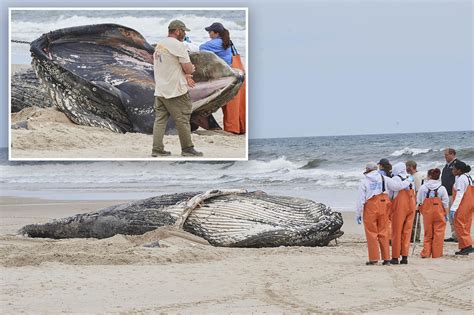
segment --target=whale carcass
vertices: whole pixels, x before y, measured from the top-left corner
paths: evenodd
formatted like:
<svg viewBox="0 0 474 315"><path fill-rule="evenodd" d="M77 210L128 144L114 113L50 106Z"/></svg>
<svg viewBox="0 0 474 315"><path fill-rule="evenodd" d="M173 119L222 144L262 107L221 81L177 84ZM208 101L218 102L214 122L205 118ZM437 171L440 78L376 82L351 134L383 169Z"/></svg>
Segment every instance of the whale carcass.
<svg viewBox="0 0 474 315"><path fill-rule="evenodd" d="M154 120L154 90L153 55L154 49L141 34L131 28L114 24L97 24L60 29L44 34L31 43L32 65L43 86L57 107L63 111L74 123L105 128L117 132L131 132L152 133ZM197 69L193 75L196 85L189 92L193 103L191 121L194 130L199 126L207 129L219 127L212 117L212 113L218 110L235 96L244 80L244 75L240 70L231 68L222 60L211 52L198 52L190 54L191 61Z"/></svg>
<svg viewBox="0 0 474 315"><path fill-rule="evenodd" d="M250 192L243 190L213 190L205 192L191 192L162 195L129 203L112 206L96 212L81 214L43 224L26 225L19 233L32 237L53 238L106 238L118 234L139 235L163 226L175 226L205 239L212 245L230 247L265 247L288 246L326 246L332 240L341 236L343 221L341 213L333 211L324 204L305 199L270 195L260 191Z"/></svg>

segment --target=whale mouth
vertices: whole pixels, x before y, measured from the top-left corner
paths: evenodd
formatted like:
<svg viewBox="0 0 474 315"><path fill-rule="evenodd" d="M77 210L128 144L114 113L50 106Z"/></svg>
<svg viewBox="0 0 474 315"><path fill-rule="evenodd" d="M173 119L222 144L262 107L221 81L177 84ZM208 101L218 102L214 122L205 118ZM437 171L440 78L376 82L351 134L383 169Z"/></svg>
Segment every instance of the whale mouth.
<svg viewBox="0 0 474 315"><path fill-rule="evenodd" d="M199 110L209 106L212 101L218 100L220 96L224 95L238 85L239 79L238 77L226 77L220 79L212 80L205 82L197 82L195 87L189 90L190 97L193 102L193 112L199 111Z"/></svg>
<svg viewBox="0 0 474 315"><path fill-rule="evenodd" d="M231 84L234 79L229 77L221 78L222 79L213 80L205 82L197 82L195 87L189 90L190 97L193 102L197 101L201 101L207 98L212 97L217 93L218 93Z"/></svg>
<svg viewBox="0 0 474 315"><path fill-rule="evenodd" d="M117 132L133 132L152 133L154 120L154 93L155 89L153 63L154 48L147 42L141 34L127 27L114 24L98 24L60 29L45 34L31 43L32 64L38 77L58 109L62 111L73 121L78 124L105 128ZM193 105L193 115L208 116L223 106L236 95L245 77L240 70L233 69L213 53L207 52L190 53L191 62L197 67L193 76L197 86L189 91Z"/></svg>

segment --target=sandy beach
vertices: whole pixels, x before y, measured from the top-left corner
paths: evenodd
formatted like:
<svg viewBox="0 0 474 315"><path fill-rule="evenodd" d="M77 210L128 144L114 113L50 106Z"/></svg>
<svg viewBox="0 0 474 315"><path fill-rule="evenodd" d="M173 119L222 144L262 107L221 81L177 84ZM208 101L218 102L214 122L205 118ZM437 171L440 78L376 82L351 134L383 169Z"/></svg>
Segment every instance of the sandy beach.
<svg viewBox="0 0 474 315"><path fill-rule="evenodd" d="M365 266L366 250L362 227L354 224L354 213L344 213L344 236L327 247L310 248L300 247L285 247L261 249L236 249L211 247L206 241L185 232L162 228L140 236L117 235L107 239L71 239L67 240L31 239L16 235L16 231L25 224L46 222L52 219L98 209L122 202L117 200L103 201L68 201L10 197L3 197L0 206L0 239L2 286L0 308L6 313L57 313L61 312L102 313L313 313L350 314L354 313L385 314L472 314L474 271L473 256L455 257L456 243L445 243L444 257L437 259L420 259L421 246L417 247L407 266ZM149 247L143 246L158 240L161 247Z"/></svg>
<svg viewBox="0 0 474 315"><path fill-rule="evenodd" d="M404 181L406 171L416 178L415 193L419 191L419 174L431 188L439 168L438 197L443 198L445 188L461 196L466 178L461 172L474 178L474 123L472 76L473 1L234 1L224 4L216 2L187 6L182 2L144 1L133 3L94 1L60 6L58 1L31 6L17 0L3 1L8 70L4 71L8 99L0 116L5 121L0 139L0 314L175 314L474 315L474 253L457 256L458 242L445 242L442 258L422 258L424 228L422 219L420 241L410 245L407 264L366 264L369 259L364 224L356 224L356 210L368 164L387 159L392 167L382 189L391 195L396 189L389 177ZM163 94L176 95L175 75L189 71L188 56L195 69L193 77L197 84L190 92L195 113L211 114L223 129L222 104L227 103L239 86L246 89L246 135L199 128L190 134L196 150L204 157L183 157L178 134L164 135L164 147L172 156L152 157L153 135L127 131L153 131L153 82L163 81ZM288 246L257 248L218 247L211 244L240 246L286 244L325 244L320 247ZM219 197L210 201L202 198L226 189L245 189L249 194ZM82 238L32 238L25 234L45 237L86 236ZM444 239L453 235L448 222ZM463 195L464 204L470 204L470 193ZM245 72L230 72L227 65ZM179 41L188 47L187 55ZM313 203L286 197L308 199Z"/></svg>
<svg viewBox="0 0 474 315"><path fill-rule="evenodd" d="M152 135L137 133L115 133L108 130L96 127L83 126L73 123L66 115L55 108L29 107L11 115L11 125L17 124L23 126L18 129L10 129L11 135L11 155L13 159L151 159ZM247 144L245 135L236 135L220 130L213 131L200 129L192 133L192 139L196 149L205 153L203 158L230 159L245 159ZM165 148L173 154L168 159L184 159L181 155L181 149L177 135L166 135L164 139ZM12 74L24 71L32 67L25 65L12 65ZM223 126L223 113L219 109L214 116L219 125Z"/></svg>

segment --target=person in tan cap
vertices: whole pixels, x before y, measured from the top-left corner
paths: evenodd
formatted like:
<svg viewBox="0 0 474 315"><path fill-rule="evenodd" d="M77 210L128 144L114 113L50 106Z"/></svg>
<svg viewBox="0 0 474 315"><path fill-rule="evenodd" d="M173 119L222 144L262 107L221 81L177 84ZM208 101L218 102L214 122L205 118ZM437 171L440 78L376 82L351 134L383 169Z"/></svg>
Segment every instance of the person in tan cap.
<svg viewBox="0 0 474 315"><path fill-rule="evenodd" d="M164 150L163 140L169 116L172 118L177 128L183 156L203 156L202 152L195 151L191 137L190 118L192 111L192 105L188 89L194 87L195 83L192 78L192 74L195 70L183 41L186 35L186 31L190 31L181 20L173 20L168 27L168 37L157 43L154 54L155 102L154 106L155 114L155 119L153 131L153 142L152 157L168 156L172 153Z"/></svg>

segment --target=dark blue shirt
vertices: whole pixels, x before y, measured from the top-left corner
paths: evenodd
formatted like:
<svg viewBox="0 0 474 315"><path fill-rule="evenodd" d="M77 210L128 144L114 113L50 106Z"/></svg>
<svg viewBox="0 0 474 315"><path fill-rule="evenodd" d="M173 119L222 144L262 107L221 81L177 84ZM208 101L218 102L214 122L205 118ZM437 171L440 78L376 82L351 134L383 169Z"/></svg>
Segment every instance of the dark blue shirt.
<svg viewBox="0 0 474 315"><path fill-rule="evenodd" d="M447 191L449 196L453 196L453 186L455 182L455 177L452 172L453 167L454 163L457 159L455 159L449 163L448 164L447 162L442 171L441 180L442 185L446 188Z"/></svg>
<svg viewBox="0 0 474 315"><path fill-rule="evenodd" d="M225 61L228 65L232 65L232 52L230 47L226 49L223 48L223 42L221 38L219 37L220 38L213 39L205 43L201 44L199 48L200 50L209 51L214 53L219 57Z"/></svg>

